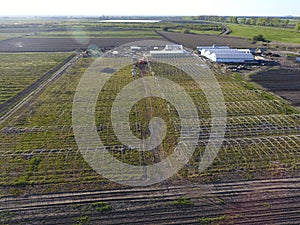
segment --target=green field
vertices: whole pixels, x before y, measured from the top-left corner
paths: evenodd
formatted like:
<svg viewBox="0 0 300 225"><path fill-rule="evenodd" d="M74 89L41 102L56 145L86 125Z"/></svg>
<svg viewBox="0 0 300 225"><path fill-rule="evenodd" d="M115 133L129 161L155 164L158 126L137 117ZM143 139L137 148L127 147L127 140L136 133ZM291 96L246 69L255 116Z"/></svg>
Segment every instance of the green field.
<svg viewBox="0 0 300 225"><path fill-rule="evenodd" d="M229 35L242 37L252 39L252 37L261 34L265 37L266 40L280 42L291 43L300 44L300 32L297 32L290 29L275 28L269 27L248 26L247 25L227 24L228 26L232 31L233 32Z"/></svg>
<svg viewBox="0 0 300 225"><path fill-rule="evenodd" d="M0 106L4 102L23 90L31 84L36 81L42 76L50 70L68 58L72 53L22 53L12 54L6 53L4 54L0 54L1 61L0 66Z"/></svg>
<svg viewBox="0 0 300 225"><path fill-rule="evenodd" d="M290 111L284 103L262 91L256 90L234 74L228 75L216 75L224 95L228 116L226 139L217 157L208 169L201 173L196 169L203 153L211 125L210 110L204 94L193 80L182 71L172 66L153 62L152 69L157 75L171 80L182 86L191 97L197 108L200 118L201 138L194 154L188 165L179 172L180 177L202 183L221 181L247 179L254 179L262 177L280 177L284 168L285 174L294 175L299 157L296 152L300 145L298 132L295 127L299 126L299 114L295 111ZM111 187L115 185L93 171L83 158L78 150L73 133L72 122L72 107L74 94L78 83L83 73L93 60L89 59L80 59L75 66L53 84L29 106L7 121L0 128L0 151L2 155L0 163L0 187L5 193L17 195L27 193L33 193L92 189L96 187ZM114 156L127 163L134 165L152 164L159 160L156 155L151 152L144 153L136 150L127 150L123 152L111 149L121 145L113 133L110 118L110 111L112 103L117 93L127 84L133 80L130 65L116 72L104 86L98 100L96 122L101 139ZM169 156L177 142L179 124L178 115L172 106L167 110L168 102L153 98L140 101L132 109L130 116L132 132L138 137L147 137L147 127L150 119L145 115L150 102L153 109L153 116L161 116L166 122L168 129L167 137L162 143L164 154ZM152 74L146 72L145 77Z"/></svg>

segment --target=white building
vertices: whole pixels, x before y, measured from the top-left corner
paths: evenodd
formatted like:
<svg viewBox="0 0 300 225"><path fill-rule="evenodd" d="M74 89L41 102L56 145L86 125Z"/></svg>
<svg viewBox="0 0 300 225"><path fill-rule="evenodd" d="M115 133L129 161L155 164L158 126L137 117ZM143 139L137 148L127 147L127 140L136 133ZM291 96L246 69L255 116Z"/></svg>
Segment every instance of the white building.
<svg viewBox="0 0 300 225"><path fill-rule="evenodd" d="M165 48L166 51L183 50L183 46L182 45L178 45L174 44L175 45L166 45Z"/></svg>
<svg viewBox="0 0 300 225"><path fill-rule="evenodd" d="M214 45L210 46L199 46L197 47L198 53L202 53L200 52L204 49L207 50L214 49L212 50L217 49L231 49L227 46L219 46Z"/></svg>
<svg viewBox="0 0 300 225"><path fill-rule="evenodd" d="M155 57L161 57L178 56L183 56L188 53L183 47L182 45L167 45L166 44L165 49L161 50L150 51L150 56Z"/></svg>
<svg viewBox="0 0 300 225"><path fill-rule="evenodd" d="M130 49L133 50L140 50L142 48L138 46L130 46Z"/></svg>
<svg viewBox="0 0 300 225"><path fill-rule="evenodd" d="M254 61L254 57L251 53L250 49L230 49L229 47L225 46L210 46L206 47L204 46L202 47L197 47L198 52L203 56L215 62L224 63L243 63L252 62Z"/></svg>

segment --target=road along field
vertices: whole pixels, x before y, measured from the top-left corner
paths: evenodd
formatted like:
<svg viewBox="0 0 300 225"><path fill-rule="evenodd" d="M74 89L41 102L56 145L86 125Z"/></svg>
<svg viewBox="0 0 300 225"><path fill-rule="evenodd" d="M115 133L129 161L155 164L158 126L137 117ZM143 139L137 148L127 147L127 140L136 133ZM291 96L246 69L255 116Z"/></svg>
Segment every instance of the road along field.
<svg viewBox="0 0 300 225"><path fill-rule="evenodd" d="M225 75L212 70L197 57L197 65L193 62L195 55L184 55L184 57L174 56L158 61L150 56L148 64L136 67L133 62L117 70L113 69L109 63L106 68L97 71L99 81L111 76L103 87L96 100L95 117L96 130L104 145L104 149L120 161L136 166L154 165L173 153L182 132L193 132L182 129L181 118L172 102L153 97L136 102L129 113L130 127L134 136L141 138L149 138L149 125L151 118L159 116L164 119L167 129L166 137L156 151L144 152L123 144L115 134L111 118L111 110L118 93L130 83L141 78L145 78L144 88L153 85L159 89L160 83L148 83L147 79L154 77L168 79L179 85L188 93L195 105L199 118L198 123L200 128L195 151L187 164L172 177L160 184L141 189L140 193L134 189L123 189L122 185L114 183L94 171L84 159L76 144L72 122L72 112L73 100L79 81L94 59L88 58L79 59L76 64L50 86L29 106L19 111L0 126L1 154L0 170L1 206L3 223L13 223L34 217L32 223L39 224L42 220L47 224L59 223L61 218L77 223L89 221L96 224L98 219L104 224L133 224L174 223L174 218L178 219L177 223L230 224L227 220L236 219L236 223L253 224L269 224L296 223L299 213L298 197L299 181L300 116L298 112L279 99L271 97L264 91L254 89L231 74ZM198 170L201 162L212 131L218 133L222 118L212 119L212 113L222 112L222 104L226 105L227 119L223 143L212 164L202 172ZM162 95L174 97L179 106L185 102L179 100L176 85L160 91ZM108 195L103 198L101 193L76 199L77 192L94 190L107 191ZM112 63L125 56L108 52L105 59ZM137 181L144 179L135 174L118 173L117 168L112 174L129 177ZM215 76L223 95L218 95L211 77ZM134 54L130 50L129 46L125 46L124 54L129 55L131 61ZM203 82L201 87L187 72L194 75ZM217 140L211 139L211 146L219 147ZM132 71L134 65L137 75L133 78ZM116 214L116 220L107 219ZM48 196L49 192L59 194ZM159 188L158 193L151 188ZM93 87L86 86L86 91ZM32 195L43 193L47 195ZM17 212L10 212L17 208ZM70 203L70 208L65 206Z"/></svg>

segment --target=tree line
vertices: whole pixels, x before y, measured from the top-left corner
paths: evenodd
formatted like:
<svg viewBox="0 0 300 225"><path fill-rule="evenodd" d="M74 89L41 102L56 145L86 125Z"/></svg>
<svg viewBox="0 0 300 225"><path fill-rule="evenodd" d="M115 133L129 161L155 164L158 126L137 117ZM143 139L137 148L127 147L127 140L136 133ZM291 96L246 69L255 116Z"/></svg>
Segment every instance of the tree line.
<svg viewBox="0 0 300 225"><path fill-rule="evenodd" d="M215 22L225 22L239 24L251 25L264 26L281 27L286 28L290 24L290 20L286 18L280 19L282 18L272 17L252 17L248 18L244 17L228 16L197 16L192 19L197 20L205 20ZM299 31L300 29L300 20L298 20L298 21L294 27L295 30Z"/></svg>

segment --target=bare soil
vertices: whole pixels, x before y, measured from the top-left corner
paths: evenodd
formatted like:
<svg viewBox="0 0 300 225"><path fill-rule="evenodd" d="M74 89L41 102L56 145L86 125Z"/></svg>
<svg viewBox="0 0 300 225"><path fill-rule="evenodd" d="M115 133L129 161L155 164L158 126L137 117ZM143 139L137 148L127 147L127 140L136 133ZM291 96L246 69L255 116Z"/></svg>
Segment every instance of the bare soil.
<svg viewBox="0 0 300 225"><path fill-rule="evenodd" d="M260 72L251 76L251 79L264 87L268 90L273 92L278 95L287 100L293 105L296 106L300 106L300 70L284 69L274 69L276 70L271 70Z"/></svg>
<svg viewBox="0 0 300 225"><path fill-rule="evenodd" d="M100 48L105 48L110 49L119 46L123 44L137 41L144 40L144 38L92 38L88 40L81 39L65 38L16 38L0 42L0 52L64 52L73 51L78 49L82 49L86 48L91 45L95 45Z"/></svg>
<svg viewBox="0 0 300 225"><path fill-rule="evenodd" d="M52 194L0 198L0 217L1 224L30 224L50 224L140 224L178 224L245 224L249 225L258 224L299 224L300 197L299 192L299 178L287 178L283 179L261 180L229 183L198 185L194 184L190 185L168 186L158 186L83 192L63 192ZM100 207L107 204L109 208Z"/></svg>
<svg viewBox="0 0 300 225"><path fill-rule="evenodd" d="M211 35L205 34L201 35L197 34L189 34L170 32L161 31L157 31L157 33L166 39L175 43L181 44L185 46L186 47L194 49L197 46L217 45L228 46L234 48L255 48L258 46L254 44L253 44L251 40L244 38L234 37L215 35Z"/></svg>

